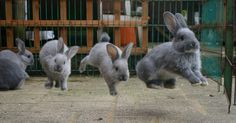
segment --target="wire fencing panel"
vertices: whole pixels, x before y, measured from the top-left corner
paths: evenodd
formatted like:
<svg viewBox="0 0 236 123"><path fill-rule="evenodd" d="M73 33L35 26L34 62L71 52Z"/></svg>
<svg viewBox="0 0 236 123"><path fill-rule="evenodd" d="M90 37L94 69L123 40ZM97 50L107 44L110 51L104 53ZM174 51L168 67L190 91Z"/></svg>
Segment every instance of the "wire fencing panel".
<svg viewBox="0 0 236 123"><path fill-rule="evenodd" d="M214 1L216 0L177 0L179 1L171 0L86 0L1 0L0 3L0 35L0 46L2 50L8 48L16 51L14 40L17 37L24 39L28 48L35 54L35 65L27 69L31 73L41 73L42 70L38 60L38 53L43 44L50 40L57 39L61 36L65 41L65 43L69 46L77 45L81 47L80 51L72 61L72 69L73 73L79 73L78 70L80 61L89 51L94 44L97 43L97 29L102 27L111 37L111 42L116 45L122 48L130 42L135 44L132 55L129 59L129 66L131 73L135 73L135 65L147 52L157 45L171 40L172 36L163 23L163 12L166 11L177 12L183 14L189 26L195 33L201 44L203 53L202 57L204 73L215 80L221 82L222 70L221 66L222 64L222 48L224 40L222 27L223 27L224 0ZM98 73L98 69L88 66L86 74L91 75Z"/></svg>

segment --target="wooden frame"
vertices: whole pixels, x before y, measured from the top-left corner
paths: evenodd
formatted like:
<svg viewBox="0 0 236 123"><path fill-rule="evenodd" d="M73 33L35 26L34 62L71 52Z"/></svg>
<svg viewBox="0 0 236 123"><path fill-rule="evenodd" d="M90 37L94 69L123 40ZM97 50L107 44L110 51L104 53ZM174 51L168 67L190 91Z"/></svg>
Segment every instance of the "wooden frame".
<svg viewBox="0 0 236 123"><path fill-rule="evenodd" d="M93 28L96 27L114 27L114 32L115 36L114 39L115 45L120 46L120 27L133 27L142 26L143 28L142 48L136 47L133 50L133 54L143 54L147 52L148 34L148 26L147 28L148 22L148 12L147 8L148 6L148 2L147 0L143 0L142 3L143 11L142 20L136 20L122 21L120 20L121 12L121 0L115 0L114 3L114 13L115 19L114 21L100 20L93 20L93 0L87 0L87 20L67 20L67 0L60 0L60 20L40 20L39 17L39 0L32 0L33 16L33 20L13 20L12 15L12 0L6 0L6 20L0 20L0 26L2 27L6 27L7 41L7 47L3 48L0 48L0 50L6 49L10 49L16 52L16 48L14 48L13 29L14 27L21 26L33 27L34 33L34 47L28 49L34 53L38 53L40 49L40 38L39 34L40 30L40 27L60 27L60 34L63 38L66 44L67 44L67 27L69 27L73 24L73 27L87 27L87 47L81 47L79 53L88 53L91 48L93 45Z"/></svg>

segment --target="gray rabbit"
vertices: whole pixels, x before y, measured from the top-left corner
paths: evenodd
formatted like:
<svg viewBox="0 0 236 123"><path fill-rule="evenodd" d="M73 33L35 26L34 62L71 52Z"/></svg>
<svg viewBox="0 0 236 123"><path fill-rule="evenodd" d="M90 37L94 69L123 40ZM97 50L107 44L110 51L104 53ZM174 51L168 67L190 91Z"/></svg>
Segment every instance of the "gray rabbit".
<svg viewBox="0 0 236 123"><path fill-rule="evenodd" d="M102 33L99 34L101 34L99 42L93 47L88 55L81 61L79 69L81 73L86 70L86 65L88 64L90 65L98 68L101 74L104 78L109 88L110 94L111 95L117 95L116 86L120 81L127 81L129 77L128 61L127 63L127 61L130 55L133 46L132 42L125 47L123 52L116 46L110 43L109 44L110 39L109 35L105 32Z"/></svg>
<svg viewBox="0 0 236 123"><path fill-rule="evenodd" d="M15 53L10 50L4 50L0 52L0 57L5 57L3 58L8 59L12 61L13 61L20 66L25 70L28 67L26 66L33 65L34 63L34 58L32 53L25 48L25 45L24 40L23 42L20 38L16 38L16 44L18 48L19 52L18 50L18 53Z"/></svg>
<svg viewBox="0 0 236 123"><path fill-rule="evenodd" d="M148 88L159 88L163 86L166 88L174 88L176 83L176 76L181 76L187 79L193 85L200 85L204 86L208 85L207 79L202 75L201 70L200 50L200 46L199 42L195 36L195 35L188 27L182 15L178 13L174 15L168 11L163 14L165 24L170 32L172 33L173 37L172 41L161 44L157 46L147 54L145 56L143 59L139 61L136 67L137 76L145 83Z"/></svg>
<svg viewBox="0 0 236 123"><path fill-rule="evenodd" d="M4 50L0 52L0 89L3 90L15 89L19 88L23 85L26 78L29 78L29 76L25 71L26 67L29 65L33 65L34 61L33 54L29 51L25 49L25 44L21 39L17 38L16 39L16 43L19 50L19 52L17 53L15 53L9 50Z"/></svg>
<svg viewBox="0 0 236 123"><path fill-rule="evenodd" d="M0 57L0 90L3 91L18 89L19 88L24 84L25 80L26 79L28 78L28 74L26 73L24 69L15 62L11 60Z"/></svg>
<svg viewBox="0 0 236 123"><path fill-rule="evenodd" d="M67 81L69 76L71 73L71 60L76 53L78 52L79 48L78 46L73 46L69 48L65 45L63 40L61 37L57 40L55 40L47 42L42 48L39 54L40 62L42 66L42 67L46 74L48 78L47 82L45 83L45 87L49 89L53 87L53 81L56 81L55 87L57 88L61 87L61 90L66 90L68 89L67 85Z"/></svg>

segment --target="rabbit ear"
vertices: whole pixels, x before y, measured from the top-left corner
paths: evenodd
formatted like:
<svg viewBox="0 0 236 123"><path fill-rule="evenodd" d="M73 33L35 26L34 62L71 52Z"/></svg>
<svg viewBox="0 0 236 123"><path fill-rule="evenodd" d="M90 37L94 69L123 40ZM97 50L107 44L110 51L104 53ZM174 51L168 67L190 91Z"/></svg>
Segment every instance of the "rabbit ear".
<svg viewBox="0 0 236 123"><path fill-rule="evenodd" d="M181 27L186 28L188 27L186 22L182 14L178 13L176 13L175 16Z"/></svg>
<svg viewBox="0 0 236 123"><path fill-rule="evenodd" d="M77 51L78 53L79 47L77 46L73 46L67 50L65 54L66 54L67 58L70 59L75 55L76 55Z"/></svg>
<svg viewBox="0 0 236 123"><path fill-rule="evenodd" d="M56 52L60 53L64 53L64 42L62 37L61 36L58 40L57 49L58 51Z"/></svg>
<svg viewBox="0 0 236 123"><path fill-rule="evenodd" d="M23 42L20 38L16 38L16 44L19 50L20 55L21 54L24 54L25 52L25 45L24 40Z"/></svg>
<svg viewBox="0 0 236 123"><path fill-rule="evenodd" d="M179 28L179 25L177 21L176 22L176 18L171 12L167 11L166 12L165 11L163 15L165 24L170 32L174 35L175 35Z"/></svg>
<svg viewBox="0 0 236 123"><path fill-rule="evenodd" d="M124 49L124 50L122 54L122 58L128 59L131 53L133 47L133 43L129 43Z"/></svg>
<svg viewBox="0 0 236 123"><path fill-rule="evenodd" d="M106 48L107 46L107 52L110 57L113 63L117 58L118 60L119 56L117 48L113 45L111 44L107 44Z"/></svg>

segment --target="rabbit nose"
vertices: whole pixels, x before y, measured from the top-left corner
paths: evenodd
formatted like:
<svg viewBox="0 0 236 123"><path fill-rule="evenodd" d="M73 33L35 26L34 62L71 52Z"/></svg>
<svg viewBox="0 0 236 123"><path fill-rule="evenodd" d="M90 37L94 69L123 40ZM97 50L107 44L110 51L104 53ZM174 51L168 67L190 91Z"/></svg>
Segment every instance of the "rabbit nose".
<svg viewBox="0 0 236 123"><path fill-rule="evenodd" d="M193 48L197 47L196 46L196 43L194 42L193 42L189 45Z"/></svg>
<svg viewBox="0 0 236 123"><path fill-rule="evenodd" d="M121 75L123 76L120 76L119 80L120 78L120 81L127 81L127 77L125 75Z"/></svg>
<svg viewBox="0 0 236 123"><path fill-rule="evenodd" d="M59 66L61 65L56 65L55 70L55 71L60 72L62 71L62 67Z"/></svg>

